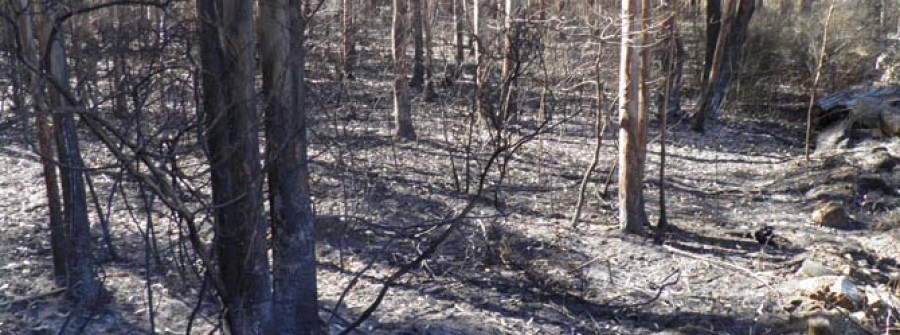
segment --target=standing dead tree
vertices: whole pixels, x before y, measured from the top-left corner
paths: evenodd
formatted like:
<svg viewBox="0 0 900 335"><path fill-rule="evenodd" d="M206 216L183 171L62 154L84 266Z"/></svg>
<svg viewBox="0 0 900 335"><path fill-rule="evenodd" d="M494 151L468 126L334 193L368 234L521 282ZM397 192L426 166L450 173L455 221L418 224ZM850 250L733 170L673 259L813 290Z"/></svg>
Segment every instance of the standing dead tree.
<svg viewBox="0 0 900 335"><path fill-rule="evenodd" d="M63 286L66 282L66 251L65 253L66 231L62 221L62 208L57 170L54 159L52 136L54 130L50 121L51 115L44 107L44 100L46 96L44 92L45 80L40 74L27 71L24 77L28 78L29 84L28 90L31 94L31 105L37 130L38 151L41 157L41 162L48 202L49 223L54 274L56 283ZM35 42L35 22L33 12L36 5L26 0L19 0L11 4L15 11L21 13L18 18L18 52L26 62L35 65L39 63L39 55L38 46Z"/></svg>
<svg viewBox="0 0 900 335"><path fill-rule="evenodd" d="M662 64L664 68L665 80L663 92L659 106L660 132L659 201L659 215L657 229L665 229L668 225L668 219L666 211L665 182L666 156L666 142L668 115L679 110L680 106L681 75L683 66L684 52L677 31L678 5L673 0L665 3L671 12L663 24L666 35L664 56Z"/></svg>
<svg viewBox="0 0 900 335"><path fill-rule="evenodd" d="M516 0L505 0L503 23L504 30L503 57L501 72L500 104L500 117L503 122L508 121L511 116L515 113L516 107L516 92L515 88L519 71L518 66L517 39L517 29L515 25L515 17L517 9Z"/></svg>
<svg viewBox="0 0 900 335"><path fill-rule="evenodd" d="M66 98L63 93L70 90L69 72L63 35L61 31L64 20L62 4L57 0L50 0L43 3L43 10L47 25L41 41L45 44L42 48L46 53L42 55L44 65L56 85L50 86L49 105L55 110L53 119L56 132L56 146L59 163L62 198L62 213L67 259L67 278L68 294L78 305L84 307L93 306L100 300L101 288L96 276L96 270L92 255L90 231L82 158L76 128L74 115L78 107L75 101Z"/></svg>
<svg viewBox="0 0 900 335"><path fill-rule="evenodd" d="M409 82L409 86L417 88L423 88L425 77L425 46L424 35L423 12L423 2L427 0L409 0L409 10L410 24L408 28L412 34L413 46L413 62L411 78Z"/></svg>
<svg viewBox="0 0 900 335"><path fill-rule="evenodd" d="M294 9L299 8L300 0L260 0L261 38L260 48L265 106L266 153L268 185L269 215L271 222L273 303L271 314L281 320L272 324L272 334L317 334L322 332L321 323L318 317L315 244L313 230L314 219L310 197L309 174L309 163L307 152L306 96L303 88L305 55L303 45L306 18Z"/></svg>
<svg viewBox="0 0 900 335"><path fill-rule="evenodd" d="M619 173L619 220L621 230L632 233L641 233L647 220L644 208L643 191L643 179L646 148L646 110L640 108L645 106L644 102L643 66L641 51L646 20L640 19L645 16L642 0L622 0L622 36L619 78Z"/></svg>
<svg viewBox="0 0 900 335"><path fill-rule="evenodd" d="M356 0L342 0L342 17L343 33L342 54L343 72L344 78L350 80L354 79L353 71L356 60L355 39L355 15L353 3Z"/></svg>
<svg viewBox="0 0 900 335"><path fill-rule="evenodd" d="M826 55L826 47L828 40L828 32L829 26L834 9L834 1L832 0L827 13L824 24L823 31L822 43L817 63L812 87L810 93L810 100L807 112L807 120L805 142L805 156L807 167L810 163L810 146L813 123L813 113L816 102L817 92L820 79L821 71Z"/></svg>
<svg viewBox="0 0 900 335"><path fill-rule="evenodd" d="M408 72L407 57L405 51L407 31L406 20L407 22L407 2L404 0L393 0L392 37L392 44L394 68L394 79L393 86L395 138L402 140L414 140L416 136L412 123L411 106L408 88L409 84L406 79Z"/></svg>
<svg viewBox="0 0 900 335"><path fill-rule="evenodd" d="M272 317L272 296L266 242L267 226L263 208L261 166L259 156L258 122L255 109L254 68L254 48L252 6L251 0L196 0L201 39L200 49L203 93L202 106L206 130L206 141L209 149L215 222L215 254L218 259L216 272L223 286L218 292L225 307L225 322L231 334L258 334L269 328Z"/></svg>
<svg viewBox="0 0 900 335"><path fill-rule="evenodd" d="M728 92L732 80L739 66L743 45L747 38L749 24L755 10L755 0L729 0L725 8L724 18L713 48L714 52L711 61L707 50L708 62L706 66L709 70L705 71L707 76L703 87L698 110L694 116L692 128L696 131L700 132L704 131L707 118L715 118ZM707 42L707 48L711 47L711 43Z"/></svg>

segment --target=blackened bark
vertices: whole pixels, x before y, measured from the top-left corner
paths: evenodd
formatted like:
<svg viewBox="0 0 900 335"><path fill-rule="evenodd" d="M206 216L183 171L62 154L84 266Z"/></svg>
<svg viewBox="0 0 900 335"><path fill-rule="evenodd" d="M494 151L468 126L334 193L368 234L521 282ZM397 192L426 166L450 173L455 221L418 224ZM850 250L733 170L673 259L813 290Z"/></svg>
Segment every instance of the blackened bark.
<svg viewBox="0 0 900 335"><path fill-rule="evenodd" d="M424 52L423 11L422 0L409 0L411 15L411 24L410 26L413 37L414 51L412 74L409 85L412 87L421 88L424 83L425 67Z"/></svg>
<svg viewBox="0 0 900 335"><path fill-rule="evenodd" d="M411 106L409 97L407 77L408 69L405 51L407 28L406 22L407 6L406 0L393 0L393 10L392 43L394 67L394 81L393 85L394 109L395 137L402 140L414 140L416 136L412 123L411 110Z"/></svg>
<svg viewBox="0 0 900 335"><path fill-rule="evenodd" d="M424 35L425 51L425 59L424 63L425 79L423 91L423 97L426 102L433 102L436 97L436 93L434 89L433 60L434 56L433 51L433 45L432 24L436 7L435 4L430 2L431 0L422 0L423 4Z"/></svg>
<svg viewBox="0 0 900 335"><path fill-rule="evenodd" d="M714 86L712 99L709 114L714 120L731 86L733 79L740 68L740 61L742 57L743 47L747 39L749 24L755 10L755 1L751 0L740 0L737 12L730 27L726 41L725 50L720 76Z"/></svg>
<svg viewBox="0 0 900 335"><path fill-rule="evenodd" d="M464 33L463 29L464 15L463 10L464 0L452 0L452 9L454 24L455 36L454 34L455 54L455 60L458 66L464 61L464 44L463 37Z"/></svg>
<svg viewBox="0 0 900 335"><path fill-rule="evenodd" d="M354 80L353 71L354 65L356 61L356 57L354 33L355 26L353 0L343 0L343 72L344 77L349 80Z"/></svg>
<svg viewBox="0 0 900 335"><path fill-rule="evenodd" d="M712 70L698 105L700 106L694 117L692 128L696 131L704 131L706 119L715 119L728 92L734 74L739 69L743 46L747 37L749 23L754 11L755 5L755 0L731 0L728 6L724 25L717 40L717 50L711 65ZM738 1L737 6L732 6L732 1Z"/></svg>
<svg viewBox="0 0 900 335"><path fill-rule="evenodd" d="M203 112L210 158L216 235L214 247L218 261L218 275L224 286L220 296L224 304L226 325L231 334L258 334L268 329L271 318L271 291L266 242L266 221L263 213L261 178L257 132L258 123L255 108L253 52L254 48L252 17L252 4L250 0L196 0L200 24L203 97Z"/></svg>
<svg viewBox="0 0 900 335"><path fill-rule="evenodd" d="M280 320L272 325L271 334L318 334L324 332L318 316L317 291L313 226L314 221L310 199L305 110L305 99L302 88L304 78L303 65L305 61L303 48L304 30L302 17L291 15L292 0L260 0L261 32L261 54L263 78L263 94L266 104L265 114L267 171L269 188L270 215L272 223L273 267L273 315Z"/></svg>
<svg viewBox="0 0 900 335"><path fill-rule="evenodd" d="M48 201L49 221L54 278L57 285L66 285L67 254L65 250L66 231L62 221L62 206L60 196L59 182L56 165L52 164L55 158L52 141L54 131L50 119L50 115L44 107L44 79L41 75L29 72L28 76L37 133L38 150L40 154L45 187ZM23 58L32 64L38 64L38 47L35 42L35 28L33 12L29 7L29 0L19 0L19 6L18 10L22 13L19 17L20 48Z"/></svg>
<svg viewBox="0 0 900 335"><path fill-rule="evenodd" d="M513 114L514 116L516 109L516 88L518 72L518 55L516 49L516 28L514 25L514 16L517 9L516 0L505 0L504 7L504 28L503 59L501 70L501 78L502 78L499 104L501 111L500 119L504 122L508 121Z"/></svg>
<svg viewBox="0 0 900 335"><path fill-rule="evenodd" d="M704 70L701 80L701 87L707 86L717 42L721 27L722 19L721 0L708 0L706 11L707 19L706 42Z"/></svg>
<svg viewBox="0 0 900 335"><path fill-rule="evenodd" d="M44 56L45 65L56 83L63 87L51 86L50 105L58 110L55 114L57 151L60 164L60 177L62 189L62 209L63 226L66 230L67 274L67 294L80 308L94 307L99 300L101 287L97 279L92 255L90 231L86 194L82 170L83 166L75 125L74 112L75 107L65 98L60 90L68 90L69 77L65 51L61 31L46 37L49 48L43 48L50 53ZM57 22L63 13L58 0L49 0L44 2L44 10L48 22Z"/></svg>
<svg viewBox="0 0 900 335"><path fill-rule="evenodd" d="M641 129L642 124L639 106L640 94L641 62L639 54L641 48L636 42L642 29L640 15L642 0L622 0L622 39L620 64L619 95L619 199L618 203L619 213L620 229L629 233L642 233L646 220L646 214L644 210L643 189L643 154L645 144Z"/></svg>

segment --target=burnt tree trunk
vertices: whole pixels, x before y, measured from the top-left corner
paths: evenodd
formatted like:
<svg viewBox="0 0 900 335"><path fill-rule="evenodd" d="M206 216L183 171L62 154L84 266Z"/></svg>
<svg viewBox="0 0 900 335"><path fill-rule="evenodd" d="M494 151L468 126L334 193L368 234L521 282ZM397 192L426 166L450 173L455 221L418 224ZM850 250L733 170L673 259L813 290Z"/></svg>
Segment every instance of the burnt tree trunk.
<svg viewBox="0 0 900 335"><path fill-rule="evenodd" d="M711 72L699 104L700 108L694 118L693 129L697 131L704 131L706 118L715 119L722 105L730 87L732 80L740 66L739 62L741 58L743 46L747 38L749 24L755 9L755 0L730 0L728 6L724 26L720 32L716 47L716 54L710 67L714 68Z"/></svg>
<svg viewBox="0 0 900 335"><path fill-rule="evenodd" d="M667 35L663 60L663 72L665 76L665 83L659 106L660 129L659 180L659 214L657 226L658 231L665 230L668 226L665 191L666 187L665 177L666 163L666 144L668 116L671 111L676 112L680 110L680 99L681 79L684 56L684 50L678 35L677 25L678 15L678 7L677 2L672 0L663 2L670 11L671 15L666 21L663 28ZM661 234L657 235L657 239L662 238Z"/></svg>
<svg viewBox="0 0 900 335"><path fill-rule="evenodd" d="M28 73L29 85L37 130L37 139L48 202L49 222L53 268L55 282L59 285L66 285L67 254L65 250L66 232L62 219L62 209L57 168L53 161L57 158L53 152L53 127L50 121L51 114L44 107L46 97L44 93L45 80L40 74ZM21 12L18 19L19 25L20 52L25 60L33 65L37 66L39 62L39 54L38 47L35 42L36 31L33 13L29 0L19 0L17 10Z"/></svg>
<svg viewBox="0 0 900 335"><path fill-rule="evenodd" d="M414 53L412 75L409 85L412 87L420 88L423 86L425 73L424 44L423 9L422 2L425 0L409 0L411 15L410 28L413 37Z"/></svg>
<svg viewBox="0 0 900 335"><path fill-rule="evenodd" d="M355 26L353 0L343 0L342 4L343 16L343 52L342 56L343 70L343 74L346 79L350 80L354 80L353 71L356 59L354 32Z"/></svg>
<svg viewBox="0 0 900 335"><path fill-rule="evenodd" d="M516 108L516 84L518 73L518 56L516 50L516 33L514 23L514 18L517 8L516 0L505 0L504 9L504 27L505 35L503 47L503 59L501 71L501 78L500 104L501 114L500 118L504 122L508 121L511 116L515 114Z"/></svg>
<svg viewBox="0 0 900 335"><path fill-rule="evenodd" d="M92 257L92 251L87 203L83 172L83 164L75 124L74 112L76 107L73 102L67 99L62 91L69 91L69 76L62 33L56 24L61 19L63 11L58 0L49 0L44 2L44 10L48 25L47 29L56 28L56 33L50 33L43 41L48 45L42 49L48 52L43 58L55 85L50 85L50 107L55 109L54 120L56 127L56 141L62 191L62 209L63 226L66 231L65 249L67 254L67 295L81 307L93 306L99 301L101 288L96 276L96 271Z"/></svg>
<svg viewBox="0 0 900 335"><path fill-rule="evenodd" d="M473 0L472 7L472 34L476 65L475 75L474 102L476 114L480 121L492 129L498 129L500 125L498 120L487 102L487 98L488 94L486 85L488 77L488 60L485 56L489 43L486 37L486 31L483 26L484 11L480 0Z"/></svg>
<svg viewBox="0 0 900 335"><path fill-rule="evenodd" d="M303 64L305 60L303 46L304 35L303 18L294 14L298 0L260 0L261 46L260 52L262 65L263 95L265 103L266 153L270 211L272 226L273 282L273 315L280 320L273 323L272 334L317 334L324 333L318 315L315 245L313 235L313 216L310 199L309 172L307 150Z"/></svg>
<svg viewBox="0 0 900 335"><path fill-rule="evenodd" d="M406 79L408 71L407 60L405 53L405 47L407 31L406 23L407 5L406 0L393 0L393 6L392 43L394 67L394 80L393 87L394 109L395 137L402 140L414 140L416 136L412 123L411 110L411 106L408 89L408 84Z"/></svg>
<svg viewBox="0 0 900 335"><path fill-rule="evenodd" d="M701 78L701 87L707 87L710 73L717 44L717 39L719 38L722 20L721 0L708 0L706 10L707 27L706 32L704 68L703 76Z"/></svg>
<svg viewBox="0 0 900 335"><path fill-rule="evenodd" d="M423 0L424 40L425 55L424 68L424 79L423 98L428 102L432 102L436 97L436 93L434 89L433 57L434 59L433 46L432 23L433 22L436 8L434 3L429 2L432 0Z"/></svg>
<svg viewBox="0 0 900 335"><path fill-rule="evenodd" d="M454 28L455 32L454 36L455 54L455 60L458 66L464 61L464 30L463 25L464 19L463 2L464 0L452 0L452 12L454 23Z"/></svg>
<svg viewBox="0 0 900 335"><path fill-rule="evenodd" d="M642 119L642 113L639 108L642 93L640 92L641 68L640 46L637 42L642 30L642 21L639 15L643 14L641 0L622 0L622 37L620 61L619 98L619 201L618 199L620 230L631 233L642 233L647 219L644 209L643 192L643 166L644 158L640 156L645 152L645 129L641 129L645 124Z"/></svg>
<svg viewBox="0 0 900 335"><path fill-rule="evenodd" d="M196 0L200 31L200 46L203 94L203 111L207 144L209 148L216 238L214 247L217 258L218 276L223 285L223 292L218 292L225 308L225 322L230 334L258 334L269 328L272 294L270 287L268 259L266 253L266 222L262 204L261 169L259 163L258 121L255 111L254 73L253 58L254 44L252 18L252 2L248 0Z"/></svg>

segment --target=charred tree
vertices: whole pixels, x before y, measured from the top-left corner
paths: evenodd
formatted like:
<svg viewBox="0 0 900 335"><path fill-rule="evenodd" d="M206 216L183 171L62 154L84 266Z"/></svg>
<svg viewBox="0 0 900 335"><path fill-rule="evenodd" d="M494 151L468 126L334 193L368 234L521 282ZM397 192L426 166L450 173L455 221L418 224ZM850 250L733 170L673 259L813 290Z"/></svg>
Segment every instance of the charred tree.
<svg viewBox="0 0 900 335"><path fill-rule="evenodd" d="M705 87L708 85L708 81L719 36L722 23L722 0L708 0L706 10L706 20L705 53L703 72L701 79L701 87Z"/></svg>
<svg viewBox="0 0 900 335"><path fill-rule="evenodd" d="M659 107L660 128L659 183L659 215L657 227L660 231L668 228L668 221L666 209L665 182L666 158L666 140L668 115L680 111L680 100L681 78L683 66L684 50L678 35L677 27L678 11L677 1L666 1L665 4L671 13L664 23L664 29L667 34L665 44L667 48L664 52L663 63L665 78L664 88Z"/></svg>
<svg viewBox="0 0 900 335"><path fill-rule="evenodd" d="M618 199L620 230L631 233L642 233L647 219L644 208L643 191L643 178L645 145L646 125L644 118L645 113L640 110L642 67L639 42L642 31L642 0L622 0L622 38L620 60L619 95L619 201Z"/></svg>
<svg viewBox="0 0 900 335"><path fill-rule="evenodd" d="M406 79L408 72L407 58L405 54L405 49L407 30L406 23L407 5L406 0L393 0L392 48L393 50L394 72L393 94L394 102L394 115L395 137L401 140L414 140L416 136L412 123L411 106L408 88L408 83Z"/></svg>
<svg viewBox="0 0 900 335"><path fill-rule="evenodd" d="M254 71L253 61L254 51L252 4L251 0L196 0L199 25L203 97L202 110L211 169L216 239L214 247L217 258L217 275L224 288L218 293L225 308L225 324L231 334L258 334L268 329L271 320L272 300L266 242L267 227L262 203L261 170L259 159L258 120L255 112Z"/></svg>
<svg viewBox="0 0 900 335"><path fill-rule="evenodd" d="M49 222L53 268L55 282L59 285L66 285L67 254L65 250L66 232L62 219L62 208L57 167L54 163L56 157L53 151L53 127L50 120L51 116L44 106L46 97L44 93L45 83L44 77L38 74L25 71L29 82L28 90L31 94L33 113L37 130L38 151L41 157L41 164L44 177L44 183L48 201ZM28 0L17 0L15 11L21 13L18 18L20 43L18 51L24 60L35 66L39 63L39 54L38 47L35 42L36 30L32 6Z"/></svg>
<svg viewBox="0 0 900 335"><path fill-rule="evenodd" d="M505 123L515 112L516 108L516 93L515 89L518 75L518 55L516 49L516 32L514 24L514 16L517 9L516 0L505 0L504 11L504 27L505 35L503 47L503 59L501 71L502 84L501 82L500 100L501 118Z"/></svg>
<svg viewBox="0 0 900 335"><path fill-rule="evenodd" d="M475 111L480 121L487 125L493 129L499 128L499 122L487 102L487 89L486 84L488 76L488 60L485 56L486 49L485 47L488 43L483 26L482 28L484 15L481 1L477 0L473 0L472 5L472 34L476 65L475 76L474 99Z"/></svg>
<svg viewBox="0 0 900 335"><path fill-rule="evenodd" d="M294 9L299 0L260 0L261 47L260 54L265 105L266 155L272 237L273 314L280 322L274 322L272 334L316 334L324 333L318 315L315 243L313 236L313 214L311 209L307 148L303 65L305 61L303 46L304 32L304 18Z"/></svg>
<svg viewBox="0 0 900 335"><path fill-rule="evenodd" d="M433 51L433 42L432 27L434 16L435 4L431 3L430 0L423 0L424 32L425 55L424 66L424 80L423 97L425 101L430 102L434 100L436 96L436 92L434 90L434 85L433 60L434 56Z"/></svg>
<svg viewBox="0 0 900 335"><path fill-rule="evenodd" d="M354 79L353 71L356 60L355 42L354 35L355 23L353 1L355 0L342 0L343 22L343 43L342 56L343 74L345 79L352 80Z"/></svg>
<svg viewBox="0 0 900 335"><path fill-rule="evenodd" d="M425 70L424 39L423 12L423 0L409 0L411 14L410 27L413 38L414 52L412 74L409 85L416 88L421 88L424 83Z"/></svg>
<svg viewBox="0 0 900 335"><path fill-rule="evenodd" d="M749 24L755 9L755 0L730 0L726 9L726 15L716 43L715 55L710 65L711 71L699 103L699 108L693 119L693 130L703 132L707 118L715 119L730 88L733 77L740 67L740 62L743 46L747 38Z"/></svg>
<svg viewBox="0 0 900 335"><path fill-rule="evenodd" d="M452 0L452 12L455 32L454 36L455 56L456 65L458 66L464 61L464 29L463 24L465 15L463 10L464 0Z"/></svg>
<svg viewBox="0 0 900 335"><path fill-rule="evenodd" d="M92 307L100 300L101 287L96 277L96 271L92 255L92 250L86 193L84 182L83 165L75 123L75 106L73 101L66 99L63 92L70 91L68 66L66 62L66 50L60 25L63 14L62 4L57 0L44 1L44 12L48 25L45 29L44 45L42 49L47 53L43 55L44 64L55 84L50 86L49 101L50 107L55 110L53 118L56 128L56 146L59 163L62 199L62 225L66 231L65 240L67 259L67 295L81 307Z"/></svg>

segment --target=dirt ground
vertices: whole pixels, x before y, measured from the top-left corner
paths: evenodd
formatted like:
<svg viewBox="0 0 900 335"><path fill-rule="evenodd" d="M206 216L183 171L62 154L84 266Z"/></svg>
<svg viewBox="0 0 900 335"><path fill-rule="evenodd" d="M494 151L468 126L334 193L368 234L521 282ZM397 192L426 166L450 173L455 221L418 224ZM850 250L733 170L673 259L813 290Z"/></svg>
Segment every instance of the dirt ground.
<svg viewBox="0 0 900 335"><path fill-rule="evenodd" d="M801 308L791 304L789 285L806 259L816 259L861 287L886 288L897 274L900 255L900 181L897 167L876 173L885 186L883 201L873 204L856 182L867 167L861 161L879 146L893 157L900 157L900 139L869 141L846 151L815 154L808 168L803 157L803 111L731 107L703 134L693 133L684 119L672 119L667 139L666 205L670 227L659 240L650 232L637 236L618 233L615 176L608 193L603 191L615 156L614 123L604 135L599 167L590 177L580 226L570 224L581 180L594 152L594 109L590 87L585 93L560 92L551 128L510 155L502 185L496 165L489 170L486 189L475 208L432 258L397 282L359 334L697 334L792 334L805 330L795 322ZM310 76L311 92L320 104L311 107L310 152L318 237L321 316L335 334L374 300L386 277L421 253L443 228L437 224L464 208L493 145L479 132L468 138L466 79L439 89L437 102L413 101L417 141L398 143L391 138L389 63L361 63L359 80L343 88L323 77ZM135 181L105 170L93 176L119 257L112 259L105 247L96 212L92 214L101 277L110 299L82 325L86 334L184 334L190 324L193 334L220 332L219 308L212 298L196 304L204 289L192 271L177 267L183 257L176 219L157 202L152 217L156 254L151 257L149 284L144 243L147 218L140 213L141 197ZM47 210L41 168L34 144L24 140L18 125L0 132L0 248L0 334L52 334L70 319L69 307L52 281ZM812 216L818 202L808 194L819 186L849 182L854 187L841 198L857 225L851 230L814 226ZM644 192L650 223L659 219L659 124L652 121ZM513 142L535 130L539 97L528 91L511 132ZM896 315L866 315L845 333L873 331L898 334L900 330L885 330L883 319L896 321ZM87 165L101 166L112 161L100 144L83 135ZM747 235L765 226L773 227L774 238L766 245ZM594 55L571 51L590 67L565 71L593 71ZM339 59L333 50L313 50L311 58ZM390 59L373 47L363 59ZM185 169L204 170L187 156ZM124 194L112 194L120 178L124 186ZM201 227L206 239L211 239L208 221ZM466 163L465 143L470 143L471 159ZM386 45L385 35L367 37ZM603 111L615 95L608 91ZM209 191L200 177L197 188Z"/></svg>
<svg viewBox="0 0 900 335"><path fill-rule="evenodd" d="M819 176L852 164L840 153L815 155L809 169L803 161L802 129L794 122L771 115L733 112L723 117L703 135L688 130L687 122L673 122L668 138L667 205L670 228L661 244L655 243L649 231L645 236L620 235L616 227L615 180L607 197L600 196L614 156L612 131L605 134L600 166L591 177L581 225L574 229L570 222L582 174L592 157L592 114L579 115L525 146L513 157L496 205L492 194L496 185L489 182L488 195L437 254L392 287L378 310L359 330L366 334L647 334L667 331L688 334L781 334L801 330L791 326L780 284L791 281L803 260L817 254L842 256L852 253L870 261L859 266L891 274L900 255L900 210L895 202L872 212L861 203L850 211L861 227L845 231L812 225L813 204L805 193L825 181ZM461 177L461 152L448 146L448 138L460 134L465 124L445 123L447 115L416 103L417 142L395 143L390 138L386 101L373 101L371 107L352 114L339 110L344 122L325 124L313 131L313 185L319 217L319 291L323 318L335 332L371 303L384 278L424 250L437 222L463 207L467 200L455 189L453 166ZM53 334L68 317L66 304L52 283L46 206L39 162L29 145L10 135L1 142L0 200L0 334ZM130 217L126 207L114 204L111 215L113 241L122 257L102 263L102 278L110 298L85 327L85 333L136 334L150 331L141 218ZM151 275L156 333L184 333L200 289L197 280L184 282L168 265ZM658 219L658 140L649 145L645 198L651 223ZM213 332L219 323L213 302L205 302L192 326L195 333ZM175 254L168 255L171 220L161 213L154 222L166 265ZM745 233L770 225L776 237L770 245L762 245ZM871 144L885 147L893 156L900 156L900 141L895 139ZM101 174L94 178L101 195L113 184L110 177ZM362 270L357 282L333 311L346 286ZM98 258L105 259L98 227ZM888 279L875 279L867 284L884 285ZM101 152L88 144L87 156Z"/></svg>

